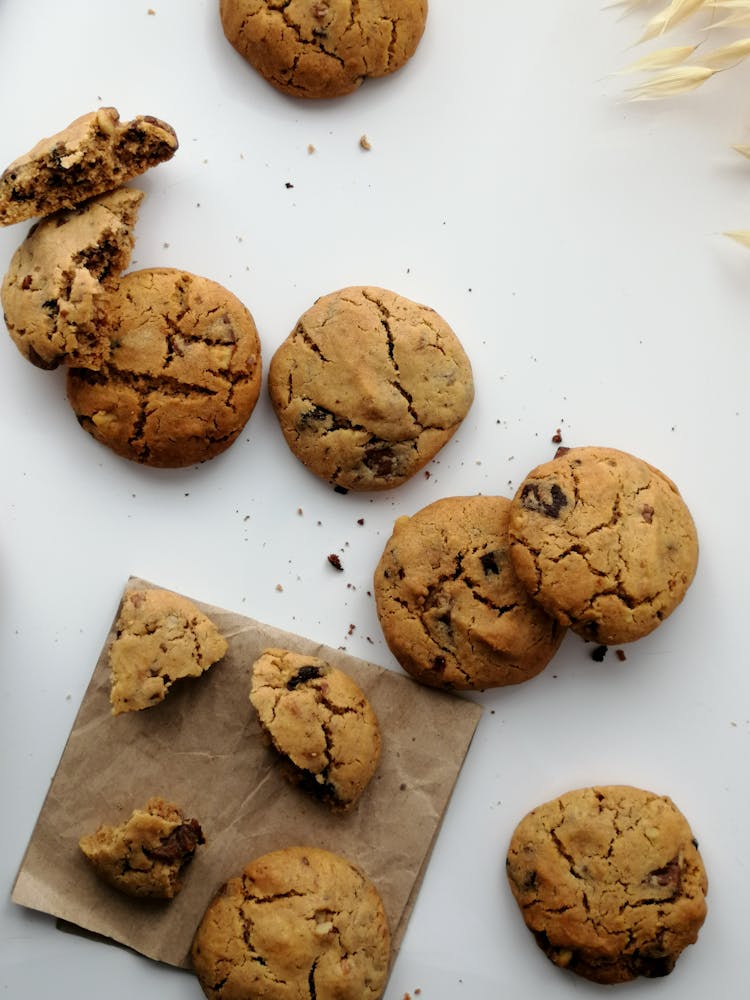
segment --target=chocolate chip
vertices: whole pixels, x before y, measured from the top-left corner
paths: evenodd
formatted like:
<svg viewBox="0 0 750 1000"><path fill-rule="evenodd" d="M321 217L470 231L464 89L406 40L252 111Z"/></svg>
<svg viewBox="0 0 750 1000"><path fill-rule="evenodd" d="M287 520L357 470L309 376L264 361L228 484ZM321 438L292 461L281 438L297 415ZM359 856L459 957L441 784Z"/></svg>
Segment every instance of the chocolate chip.
<svg viewBox="0 0 750 1000"><path fill-rule="evenodd" d="M348 488L338 485L334 485L334 492L339 493L337 494L345 495L349 492Z"/></svg>
<svg viewBox="0 0 750 1000"><path fill-rule="evenodd" d="M530 483L523 487L521 495L521 505L534 513L541 513L550 518L558 518L561 510L568 505L568 498L557 484L553 484L549 492L549 500L544 499L541 487L534 483Z"/></svg>
<svg viewBox="0 0 750 1000"><path fill-rule="evenodd" d="M287 689L291 691L300 685L314 679L318 678L322 675L321 670L318 666L312 665L307 665L302 667L296 672L294 676L290 678L286 685Z"/></svg>
<svg viewBox="0 0 750 1000"><path fill-rule="evenodd" d="M193 855L197 846L205 842L202 830L197 820L191 819L187 823L177 826L161 843L158 847L143 851L150 857L166 863L171 863L182 859L187 860Z"/></svg>
<svg viewBox="0 0 750 1000"><path fill-rule="evenodd" d="M446 660L444 656L441 655L434 658L432 668L436 672L441 673L445 670L446 666Z"/></svg>
<svg viewBox="0 0 750 1000"><path fill-rule="evenodd" d="M500 572L496 558L496 553L493 552L487 553L480 558L480 562L486 576L493 575L499 575Z"/></svg>
<svg viewBox="0 0 750 1000"><path fill-rule="evenodd" d="M602 662L604 659L609 648L605 645L598 645L591 653L591 658L596 662Z"/></svg>

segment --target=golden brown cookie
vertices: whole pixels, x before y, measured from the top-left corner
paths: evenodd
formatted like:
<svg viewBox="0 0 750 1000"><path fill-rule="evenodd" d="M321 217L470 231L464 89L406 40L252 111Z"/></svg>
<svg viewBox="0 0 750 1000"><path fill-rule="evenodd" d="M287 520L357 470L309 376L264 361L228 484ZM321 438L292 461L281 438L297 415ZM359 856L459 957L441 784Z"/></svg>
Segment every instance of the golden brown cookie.
<svg viewBox="0 0 750 1000"><path fill-rule="evenodd" d="M196 932L191 950L193 964L205 995L212 1000L299 1000L316 997L320 1000L379 1000L385 987L389 966L390 934L382 902L374 885L358 868L336 854L315 847L288 847L257 858L246 866L240 876L228 880L208 907Z"/></svg>
<svg viewBox="0 0 750 1000"><path fill-rule="evenodd" d="M113 715L149 708L163 701L174 681L186 677L198 677L225 655L228 644L214 624L189 600L172 592L156 588L128 590L124 595L109 652L111 679L110 699Z"/></svg>
<svg viewBox="0 0 750 1000"><path fill-rule="evenodd" d="M117 826L101 825L95 833L80 838L79 847L100 878L122 892L137 897L172 899L182 888L185 869L194 856L197 846L206 843L201 827L196 819L187 819L176 805L155 796L149 800L143 809L135 809L127 821Z"/></svg>
<svg viewBox="0 0 750 1000"><path fill-rule="evenodd" d="M143 192L129 188L120 188L85 202L74 209L59 211L36 223L14 255L2 285L2 305L8 331L22 354L39 368L52 369L60 364L99 368L109 356L109 293L116 289L119 276L129 263L134 241L134 228Z"/></svg>
<svg viewBox="0 0 750 1000"><path fill-rule="evenodd" d="M509 558L507 532L510 501L500 496L444 497L410 516L398 518L374 574L374 592L378 615L388 646L403 668L424 684L449 689L481 689L519 683L537 675L555 654L565 630L531 600L517 578Z"/></svg>
<svg viewBox="0 0 750 1000"><path fill-rule="evenodd" d="M108 106L79 117L62 131L37 143L32 149L9 165L0 177L0 225L7 225L38 216L48 215L61 209L69 209L92 197L118 187L152 167L172 157L179 144L172 126L151 116L139 116L128 122L120 122L117 110Z"/></svg>
<svg viewBox="0 0 750 1000"><path fill-rule="evenodd" d="M355 681L344 672L317 658L282 649L268 649L253 665L250 698L264 733L285 762L288 777L306 791L335 809L348 809L357 801L374 774L379 759L381 743L377 718L368 700Z"/></svg>
<svg viewBox="0 0 750 1000"><path fill-rule="evenodd" d="M636 457L614 449L591 446L560 450L559 456L533 470L521 484L514 499L510 519L511 556L517 575L532 596L551 614L582 637L604 644L621 644L647 635L678 606L693 578L698 561L698 540L693 520L676 486L662 472Z"/></svg>
<svg viewBox="0 0 750 1000"><path fill-rule="evenodd" d="M603 984L621 983L639 977L661 977L671 972L683 948L695 942L706 915L707 877L688 823L669 798L628 786L606 786L574 790L531 811L514 830L507 856L508 882L527 926L552 962L585 978Z"/></svg>
<svg viewBox="0 0 750 1000"><path fill-rule="evenodd" d="M291 451L314 473L343 489L376 490L392 488L406 481L435 456L461 423L473 401L473 380L470 364L454 332L435 311L388 290L372 287L350 287L320 298L301 318L273 356L269 370L269 393L283 432Z"/></svg>
<svg viewBox="0 0 750 1000"><path fill-rule="evenodd" d="M68 398L82 427L121 456L150 466L179 467L208 460L231 446L242 430L256 405L261 383L261 355L258 334L251 314L231 292L213 281L175 269L163 268L131 272L123 277L111 301L110 358L97 372L71 368L68 373Z"/></svg>
<svg viewBox="0 0 750 1000"><path fill-rule="evenodd" d="M414 53L423 33L427 15L427 0L293 0L284 4L270 0L220 0L220 14L225 35L234 48L271 84L284 93L304 98L327 98L345 95L357 89L366 77L382 77L399 69Z"/></svg>

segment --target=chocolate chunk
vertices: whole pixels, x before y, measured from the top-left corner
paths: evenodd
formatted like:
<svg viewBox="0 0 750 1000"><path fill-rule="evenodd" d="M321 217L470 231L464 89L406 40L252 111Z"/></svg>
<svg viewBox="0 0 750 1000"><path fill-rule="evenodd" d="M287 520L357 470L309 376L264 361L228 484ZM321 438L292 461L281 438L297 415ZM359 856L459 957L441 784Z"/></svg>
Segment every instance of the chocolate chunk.
<svg viewBox="0 0 750 1000"><path fill-rule="evenodd" d="M671 889L673 895L677 895L680 891L682 875L681 867L677 858L674 858L668 865L650 872L648 878L649 883L662 888L667 888Z"/></svg>
<svg viewBox="0 0 750 1000"><path fill-rule="evenodd" d="M446 664L446 660L444 656L441 655L434 658L432 668L436 672L441 673L445 670Z"/></svg>
<svg viewBox="0 0 750 1000"><path fill-rule="evenodd" d="M602 662L604 659L609 648L605 645L598 645L591 653L591 658L596 662Z"/></svg>
<svg viewBox="0 0 750 1000"><path fill-rule="evenodd" d="M335 553L330 553L327 557L328 562L338 571L343 571L343 567L339 556Z"/></svg>
<svg viewBox="0 0 750 1000"><path fill-rule="evenodd" d="M496 553L492 552L485 554L479 559L486 576L493 575L499 575L500 570L496 558Z"/></svg>
<svg viewBox="0 0 750 1000"><path fill-rule="evenodd" d="M523 487L521 498L521 504L530 511L543 514L548 517L553 518L559 517L560 511L568 505L568 498L557 484L553 484L549 493L549 500L544 500L542 490L538 484L530 483Z"/></svg>
<svg viewBox="0 0 750 1000"><path fill-rule="evenodd" d="M655 513L653 506L645 504L642 509L642 518L646 523L651 524L653 519L654 511Z"/></svg>
<svg viewBox="0 0 750 1000"><path fill-rule="evenodd" d="M191 819L187 823L179 825L164 839L158 847L143 852L153 859L167 863L183 860L188 861L194 853L197 846L205 842L202 830L197 820Z"/></svg>
<svg viewBox="0 0 750 1000"><path fill-rule="evenodd" d="M288 690L293 690L301 684L305 683L313 679L318 679L321 675L321 669L313 665L308 665L300 668L292 678L287 682L286 686Z"/></svg>
<svg viewBox="0 0 750 1000"><path fill-rule="evenodd" d="M391 475L394 471L396 467L396 459L390 447L374 447L368 449L363 460L364 465L373 471L376 476L383 477Z"/></svg>

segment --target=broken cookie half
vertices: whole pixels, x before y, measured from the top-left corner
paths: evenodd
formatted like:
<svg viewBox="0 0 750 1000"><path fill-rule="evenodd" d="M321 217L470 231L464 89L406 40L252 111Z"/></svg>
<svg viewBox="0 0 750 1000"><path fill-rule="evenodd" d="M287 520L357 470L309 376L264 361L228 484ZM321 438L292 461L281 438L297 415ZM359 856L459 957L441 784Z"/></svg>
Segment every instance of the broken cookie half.
<svg viewBox="0 0 750 1000"><path fill-rule="evenodd" d="M117 300L112 297L121 274L129 264L134 243L134 229L144 192L130 188L119 188L96 197L73 209L60 210L35 224L14 255L2 284L1 299L8 332L22 355L39 368L53 369L61 364L96 370L108 360L111 348L110 330L115 327L113 317Z"/></svg>
<svg viewBox="0 0 750 1000"><path fill-rule="evenodd" d="M100 878L127 895L150 898L172 899L182 887L185 868L193 858L197 847L206 842L199 822L195 819L188 819L177 806L158 797L148 799L144 809L135 809L127 821L117 826L101 825L95 833L81 837L79 847Z"/></svg>
<svg viewBox="0 0 750 1000"><path fill-rule="evenodd" d="M149 708L163 701L175 680L187 677L198 677L224 656L227 650L227 643L214 623L189 600L172 592L155 588L126 591L115 627L116 631L109 653L111 676L110 700L113 715Z"/></svg>
<svg viewBox="0 0 750 1000"><path fill-rule="evenodd" d="M171 158L179 146L174 129L165 122L151 116L141 116L121 123L118 111L111 107L104 107L77 118L60 132L41 140L33 148L10 164L0 176L0 225L8 225L76 206L90 198L116 188L156 165Z"/></svg>
<svg viewBox="0 0 750 1000"><path fill-rule="evenodd" d="M282 649L268 649L253 665L250 699L266 737L285 762L287 778L337 811L351 808L363 792L375 772L380 755L381 741L377 717L366 696L351 677L321 659Z"/></svg>

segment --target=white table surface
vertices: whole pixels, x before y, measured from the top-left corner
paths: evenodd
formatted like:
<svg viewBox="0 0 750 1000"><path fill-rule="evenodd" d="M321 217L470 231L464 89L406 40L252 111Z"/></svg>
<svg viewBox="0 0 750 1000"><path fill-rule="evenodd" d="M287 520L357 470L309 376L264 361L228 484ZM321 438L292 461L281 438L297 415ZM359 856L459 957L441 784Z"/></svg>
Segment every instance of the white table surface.
<svg viewBox="0 0 750 1000"><path fill-rule="evenodd" d="M512 829L527 809L566 790L593 783L630 783L671 795L693 825L710 876L709 914L698 943L684 954L670 978L620 987L623 995L683 999L742 996L747 985L746 944L749 701L747 625L750 255L721 232L750 226L750 165L729 148L750 139L750 76L740 67L685 99L656 104L625 103L623 80L608 75L631 59L642 21L587 3L431 0L427 31L415 57L402 71L335 102L307 103L281 96L258 77L224 41L215 0L154 0L155 15L134 0L4 0L0 5L0 167L83 112L111 103L126 117L152 113L174 124L182 143L175 159L146 175L133 267L174 265L217 280L239 295L256 317L266 363L315 297L349 284L378 284L435 307L455 328L475 367L476 401L464 424L429 469L393 493L337 495L288 453L265 394L240 439L224 455L199 467L172 472L141 467L110 454L80 429L66 401L64 373L37 371L0 335L0 802L0 996L67 1000L200 997L197 980L126 951L59 932L51 918L19 908L8 899L14 877L126 578L131 573L399 669L384 643L368 588L394 519L443 496L481 492L511 495L527 470L552 456L557 427L566 445L603 444L630 451L660 467L677 482L695 517L702 546L698 574L682 606L657 632L627 649L627 662L593 663L588 646L569 635L550 668L529 684L475 696L485 706L385 997L396 1000L419 989L421 1000L596 996L602 989L553 968L525 929L504 881L504 855ZM0 230L0 266L4 270L28 226ZM340 551L345 573L332 573L325 556Z"/></svg>

